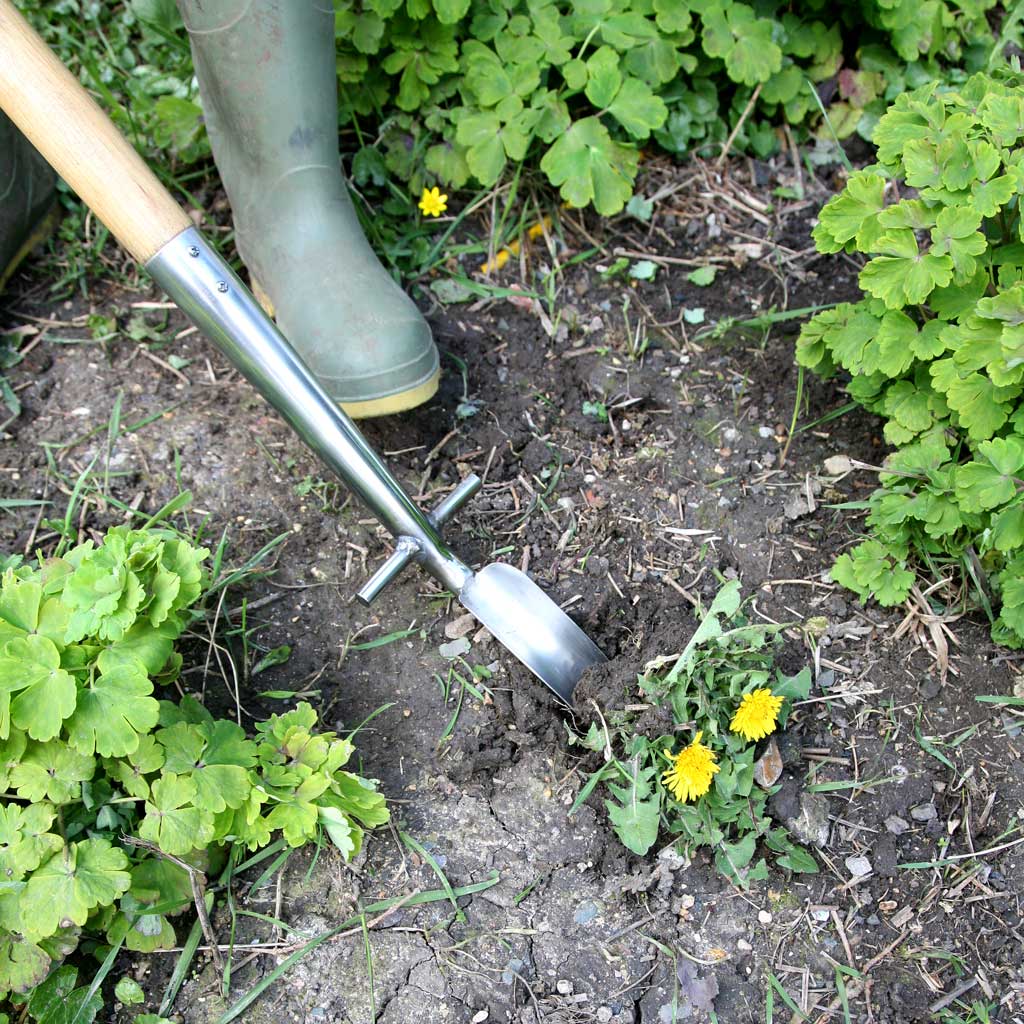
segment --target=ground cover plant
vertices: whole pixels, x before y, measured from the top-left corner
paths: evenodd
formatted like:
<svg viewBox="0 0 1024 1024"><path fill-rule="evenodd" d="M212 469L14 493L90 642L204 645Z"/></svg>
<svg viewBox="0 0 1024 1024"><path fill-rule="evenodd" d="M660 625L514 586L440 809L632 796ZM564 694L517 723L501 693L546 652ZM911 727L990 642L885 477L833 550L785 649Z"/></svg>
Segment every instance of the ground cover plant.
<svg viewBox="0 0 1024 1024"><path fill-rule="evenodd" d="M192 620L191 607L203 594L205 550L165 527L110 528L98 544L89 539L32 564L8 558L0 583L0 999L14 993L22 997L32 1018L45 1022L52 1006L72 1007L78 1021L92 1021L103 1005L98 982L75 989L76 969L58 965L80 945L112 960L120 948L141 952L173 948L180 939L171 918L193 902L204 915L204 878L279 838L290 848L327 836L348 861L360 852L364 831L388 819L384 798L369 781L343 768L355 751L351 741L317 729L317 714L307 702L257 723L251 739L236 721L215 718L192 697L159 700L154 691L175 682L183 661L174 644Z"/></svg>
<svg viewBox="0 0 1024 1024"><path fill-rule="evenodd" d="M407 217L425 185L490 187L523 161L538 168L569 204L611 214L623 210L633 193L641 147L654 144L676 155L717 153L726 145L764 157L788 145L787 124L801 134L830 110L829 139L859 133L866 138L886 103L907 88L985 66L995 48L989 18L1017 24L995 0L973 0L969 3L857 0L829 6L814 0L795 6L719 0L679 3L668 0L589 0L586 4L534 0L335 0L341 116L354 181L361 187L383 187L384 211ZM122 6L64 0L54 5L28 0L22 5L88 86L100 92L129 136L158 164L175 163L174 184L187 195L191 176L180 173L208 155L199 97L194 90L188 46L173 0L134 0ZM103 33L103 54L85 37Z"/></svg>
<svg viewBox="0 0 1024 1024"><path fill-rule="evenodd" d="M1024 191L1024 164L1017 144L1024 132L1024 99L1019 72L999 76L977 75L955 90L933 83L899 97L874 130L878 162L853 174L842 192L823 207L814 235L819 250L858 252L870 257L859 275L865 298L818 313L801 331L796 353L801 364L827 376L841 368L852 375L847 389L853 399L884 418L885 441L894 446L866 508L869 537L839 557L831 574L837 582L886 606L903 603L919 576L929 580L951 571L984 607L997 606L993 638L1014 647L1024 646L1024 414L1019 401L1024 380L1024 229L1018 199Z"/></svg>
<svg viewBox="0 0 1024 1024"><path fill-rule="evenodd" d="M636 731L636 713L613 711L592 722L586 736L571 735L572 740L604 755L605 765L591 775L577 799L577 806L600 784L610 823L622 844L637 855L647 854L661 836L689 854L704 846L714 851L715 865L726 878L743 888L769 877L766 857L755 858L758 848L784 870L816 873L817 862L767 815L766 806L782 765L776 749L757 765L757 743L786 725L793 700L807 698L812 683L809 669L789 677L773 666L773 649L779 641L782 627L751 623L741 609L739 582L723 584L682 653L650 661L638 681L639 697L666 714L658 723L665 731L653 736Z"/></svg>

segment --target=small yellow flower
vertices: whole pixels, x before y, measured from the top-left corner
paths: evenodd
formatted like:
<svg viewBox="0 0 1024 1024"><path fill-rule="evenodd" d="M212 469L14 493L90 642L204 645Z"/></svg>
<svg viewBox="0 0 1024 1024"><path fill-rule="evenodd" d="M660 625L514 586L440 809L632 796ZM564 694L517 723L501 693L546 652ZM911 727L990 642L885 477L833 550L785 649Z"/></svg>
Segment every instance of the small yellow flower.
<svg viewBox="0 0 1024 1024"><path fill-rule="evenodd" d="M675 798L681 802L699 798L708 792L715 774L721 769L715 762L716 754L701 742L703 733L698 730L692 743L675 756L667 749L664 753L672 759L672 765L663 775L663 782Z"/></svg>
<svg viewBox="0 0 1024 1024"><path fill-rule="evenodd" d="M447 208L447 202L448 198L447 194L441 194L439 188L435 186L431 189L424 188L418 206L424 215L436 217L444 213Z"/></svg>
<svg viewBox="0 0 1024 1024"><path fill-rule="evenodd" d="M775 730L779 711L784 698L773 695L769 688L760 688L743 696L739 707L731 720L730 727L732 731L741 734L745 739L755 741L767 736Z"/></svg>

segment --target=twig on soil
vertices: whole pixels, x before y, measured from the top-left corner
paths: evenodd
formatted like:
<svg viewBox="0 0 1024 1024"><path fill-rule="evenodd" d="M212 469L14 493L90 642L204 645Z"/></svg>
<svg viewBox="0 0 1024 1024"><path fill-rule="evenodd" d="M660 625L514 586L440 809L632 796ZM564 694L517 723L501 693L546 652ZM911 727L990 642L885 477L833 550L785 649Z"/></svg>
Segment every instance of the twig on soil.
<svg viewBox="0 0 1024 1024"><path fill-rule="evenodd" d="M705 255L698 259L690 259L656 254L617 247L613 251L613 255L636 259L643 259L663 265L675 265L693 267L702 267L709 263L734 264L734 257L725 256Z"/></svg>
<svg viewBox="0 0 1024 1024"><path fill-rule="evenodd" d="M931 1004L929 1011L934 1014L938 1013L947 1007L978 984L978 979L974 977L964 981L945 996Z"/></svg>

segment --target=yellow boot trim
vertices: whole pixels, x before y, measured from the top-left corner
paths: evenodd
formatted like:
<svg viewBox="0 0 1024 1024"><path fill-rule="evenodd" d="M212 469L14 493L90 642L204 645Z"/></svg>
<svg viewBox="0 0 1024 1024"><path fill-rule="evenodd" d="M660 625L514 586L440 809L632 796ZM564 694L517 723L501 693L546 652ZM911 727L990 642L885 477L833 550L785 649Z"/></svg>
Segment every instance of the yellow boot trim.
<svg viewBox="0 0 1024 1024"><path fill-rule="evenodd" d="M354 402L345 402L339 403L342 409L353 419L363 419L395 414L409 410L423 404L435 395L439 386L440 368L427 381L405 391L381 398ZM252 293L268 316L274 317L273 302L256 279L252 278Z"/></svg>
<svg viewBox="0 0 1024 1024"><path fill-rule="evenodd" d="M439 368L427 381L405 391L382 398L355 402L339 403L344 411L355 420L394 414L409 410L424 403L434 396L438 389L440 376Z"/></svg>
<svg viewBox="0 0 1024 1024"><path fill-rule="evenodd" d="M34 248L48 239L58 225L60 218L60 210L59 203L55 200L49 210L30 233L9 262L0 272L0 293L4 289L18 267Z"/></svg>
<svg viewBox="0 0 1024 1024"><path fill-rule="evenodd" d="M252 291L254 296L267 314L272 318L276 315L273 302L257 280L251 277Z"/></svg>

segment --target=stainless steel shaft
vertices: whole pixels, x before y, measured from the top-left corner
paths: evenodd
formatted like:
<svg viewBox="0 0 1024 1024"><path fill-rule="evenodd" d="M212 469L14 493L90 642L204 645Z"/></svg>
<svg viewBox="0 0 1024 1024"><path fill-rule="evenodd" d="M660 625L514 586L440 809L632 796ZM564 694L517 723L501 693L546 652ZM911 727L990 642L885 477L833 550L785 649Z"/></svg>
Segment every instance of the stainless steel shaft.
<svg viewBox="0 0 1024 1024"><path fill-rule="evenodd" d="M327 394L299 356L227 264L194 229L187 229L162 247L146 264L146 269L173 300L285 419L302 439L355 493L393 536L416 548L411 557L457 595L474 574L451 551L428 516L418 508L342 409Z"/></svg>

